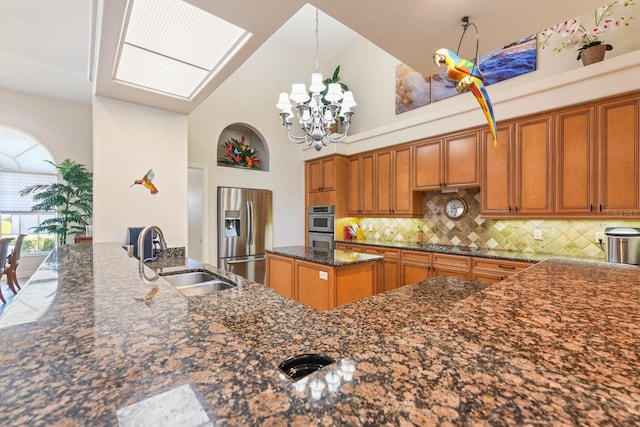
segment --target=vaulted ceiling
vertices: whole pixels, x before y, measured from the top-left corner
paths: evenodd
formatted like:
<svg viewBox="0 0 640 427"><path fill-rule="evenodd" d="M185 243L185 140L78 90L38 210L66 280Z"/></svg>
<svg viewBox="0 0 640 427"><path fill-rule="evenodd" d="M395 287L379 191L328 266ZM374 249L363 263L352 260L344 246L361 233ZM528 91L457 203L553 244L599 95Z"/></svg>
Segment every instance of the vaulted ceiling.
<svg viewBox="0 0 640 427"><path fill-rule="evenodd" d="M128 0L3 0L0 4L0 88L89 103L95 82L95 94L187 114L199 104L273 35L312 52L316 43L312 37L299 36L301 27L314 25L305 0L184 0L251 32L253 36L193 100L182 100L116 83L112 79L115 59ZM308 0L309 4L323 11L320 36L324 52L336 52L347 43L355 32L403 62L424 73L437 72L431 58L434 51L443 46L457 46L462 31L461 18L466 15L478 26L484 50L512 42L527 34L538 32L567 18L582 15L602 4L603 0L540 0L533 2L506 0L459 0L455 2L439 0Z"/></svg>

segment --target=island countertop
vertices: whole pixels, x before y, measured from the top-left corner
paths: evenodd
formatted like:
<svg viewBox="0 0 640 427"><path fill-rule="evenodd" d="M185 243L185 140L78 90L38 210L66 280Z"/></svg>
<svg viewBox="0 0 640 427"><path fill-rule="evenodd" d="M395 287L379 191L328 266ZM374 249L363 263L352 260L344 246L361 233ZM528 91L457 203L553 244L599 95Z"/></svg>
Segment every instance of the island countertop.
<svg viewBox="0 0 640 427"><path fill-rule="evenodd" d="M1 320L0 425L158 425L163 421L177 425L423 425L447 424L508 425L640 425L640 267L594 262L548 259L495 285L440 276L321 313L283 297L263 285L226 274L240 284L235 288L199 297L185 298L162 278L151 282L160 288L150 305L136 301L153 286L139 277L137 261L114 243L62 246L52 253L14 302L48 286L46 295L53 293L51 303L38 320L21 324ZM279 374L275 365L291 355L310 352L348 359L357 366L352 381L343 382L335 393L325 390L320 400L312 400L307 388L301 392ZM163 272L199 268L225 274L214 267L186 261L181 265L162 267ZM325 369L309 378L325 377Z"/></svg>
<svg viewBox="0 0 640 427"><path fill-rule="evenodd" d="M306 246L289 246L285 247L279 247L268 250L266 252L298 259L315 263L337 267L356 264L366 262L382 260L385 257L377 255L351 252L347 252L340 250L334 250L310 247Z"/></svg>

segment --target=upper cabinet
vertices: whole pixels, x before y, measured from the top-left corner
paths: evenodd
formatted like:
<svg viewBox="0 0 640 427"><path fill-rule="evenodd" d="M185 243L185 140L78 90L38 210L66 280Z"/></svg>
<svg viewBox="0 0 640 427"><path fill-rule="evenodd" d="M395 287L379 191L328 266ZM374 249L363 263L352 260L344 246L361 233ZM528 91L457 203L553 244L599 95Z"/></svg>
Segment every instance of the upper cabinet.
<svg viewBox="0 0 640 427"><path fill-rule="evenodd" d="M479 161L480 157L480 130L474 130L457 133L440 138L420 142L414 145L414 169L413 190L423 191L439 190L445 188L457 188L476 187L480 185Z"/></svg>
<svg viewBox="0 0 640 427"><path fill-rule="evenodd" d="M375 214L382 216L400 216L404 217L421 216L423 211L422 194L411 190L411 146L407 146L399 148L374 153L375 159L374 190L375 198Z"/></svg>
<svg viewBox="0 0 640 427"><path fill-rule="evenodd" d="M336 205L336 211L341 214L346 213L346 207L348 195L348 190L344 184L348 180L349 166L349 161L346 156L338 155L333 155L321 158L306 162L306 202L307 206L321 205Z"/></svg>
<svg viewBox="0 0 640 427"><path fill-rule="evenodd" d="M487 131L483 131L481 195L481 215L491 218L515 217L542 218L610 218L615 217L640 218L640 94L635 94L568 108L501 124L498 130L498 147L493 148Z"/></svg>
<svg viewBox="0 0 640 427"><path fill-rule="evenodd" d="M359 155L353 156L349 159L349 181L348 204L348 214L353 216L364 215L372 215L374 212L374 156L371 152Z"/></svg>
<svg viewBox="0 0 640 427"><path fill-rule="evenodd" d="M483 137L482 146L481 212L483 216L492 217L517 216L538 216L551 215L553 208L551 186L553 174L552 141L551 135L553 119L551 115L542 115L515 122L502 124L498 128L498 141L495 147L488 128L482 132Z"/></svg>
<svg viewBox="0 0 640 427"><path fill-rule="evenodd" d="M599 175L597 186L598 204L598 213L605 215L623 215L640 216L640 139L639 135L640 121L639 105L640 95L636 95L598 104L598 153L597 160Z"/></svg>

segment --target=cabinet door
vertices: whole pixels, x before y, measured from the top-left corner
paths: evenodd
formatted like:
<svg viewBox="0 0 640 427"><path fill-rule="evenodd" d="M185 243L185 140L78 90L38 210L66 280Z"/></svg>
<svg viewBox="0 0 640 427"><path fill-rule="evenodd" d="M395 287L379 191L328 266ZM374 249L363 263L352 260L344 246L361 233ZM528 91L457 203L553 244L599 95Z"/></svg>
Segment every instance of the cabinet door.
<svg viewBox="0 0 640 427"><path fill-rule="evenodd" d="M360 156L349 160L349 182L348 205L348 214L356 216L361 214L361 207L362 191L360 186L361 166L362 160Z"/></svg>
<svg viewBox="0 0 640 427"><path fill-rule="evenodd" d="M374 214L374 158L372 154L362 155L362 171L360 177L360 182L362 194L361 214Z"/></svg>
<svg viewBox="0 0 640 427"><path fill-rule="evenodd" d="M407 285L419 282L427 279L431 277L431 253L403 250L401 254L401 281L402 285Z"/></svg>
<svg viewBox="0 0 640 427"><path fill-rule="evenodd" d="M412 215L422 213L423 210L421 204L423 199L421 194L416 194L411 187L411 147L394 150L393 161L393 178L392 209L394 214Z"/></svg>
<svg viewBox="0 0 640 427"><path fill-rule="evenodd" d="M480 131L474 131L444 138L444 163L443 167L444 173L444 186L453 188L476 187L480 185L479 161L480 143Z"/></svg>
<svg viewBox="0 0 640 427"><path fill-rule="evenodd" d="M374 187L375 191L375 213L383 215L393 214L392 197L392 190L394 183L393 179L392 156L392 151L384 151L375 154L375 162L376 166L375 173L375 183Z"/></svg>
<svg viewBox="0 0 640 427"><path fill-rule="evenodd" d="M308 162L309 184L309 191L321 191L323 186L323 162L319 160Z"/></svg>
<svg viewBox="0 0 640 427"><path fill-rule="evenodd" d="M552 195L552 160L552 140L551 133L553 120L551 115L543 115L516 122L515 129L515 180L516 184L515 191L515 213L522 215L549 215L553 212Z"/></svg>
<svg viewBox="0 0 640 427"><path fill-rule="evenodd" d="M292 299L295 299L294 288L294 259L286 257L271 254L267 254L267 286L275 290L279 294Z"/></svg>
<svg viewBox="0 0 640 427"><path fill-rule="evenodd" d="M330 158L324 159L322 161L322 190L325 191L336 190L336 161L334 157Z"/></svg>
<svg viewBox="0 0 640 427"><path fill-rule="evenodd" d="M441 188L442 184L442 140L436 139L414 145L414 179L413 186L414 190L436 190Z"/></svg>
<svg viewBox="0 0 640 427"><path fill-rule="evenodd" d="M640 215L640 151L639 124L640 118L638 105L639 99L635 97L607 103L603 103L598 106L599 126L599 165L601 172L599 180L599 200L598 211L604 213L629 212L635 215Z"/></svg>
<svg viewBox="0 0 640 427"><path fill-rule="evenodd" d="M370 247L364 247L366 254L381 255L385 257L381 265L382 270L379 275L378 284L378 292L383 292L395 289L400 285L400 267L399 263L400 255L399 250Z"/></svg>
<svg viewBox="0 0 640 427"><path fill-rule="evenodd" d="M335 305L333 293L333 268L329 267L324 267L316 264L300 261L296 261L296 268L297 300L304 304L319 310L326 310Z"/></svg>
<svg viewBox="0 0 640 427"><path fill-rule="evenodd" d="M555 189L556 199L556 213L572 215L590 215L594 211L595 203L595 126L594 120L595 116L593 107L586 107L559 113L555 115L556 141L556 185Z"/></svg>
<svg viewBox="0 0 640 427"><path fill-rule="evenodd" d="M513 145L512 142L512 125L500 125L497 130L497 146L494 147L490 131L486 130L482 132L482 164L483 164L481 176L481 214L487 217L508 215L512 210L511 199L513 191L512 176L512 165L511 161Z"/></svg>
<svg viewBox="0 0 640 427"><path fill-rule="evenodd" d="M468 256L436 253L432 253L433 277L440 276L451 276L466 279L470 278L471 258Z"/></svg>

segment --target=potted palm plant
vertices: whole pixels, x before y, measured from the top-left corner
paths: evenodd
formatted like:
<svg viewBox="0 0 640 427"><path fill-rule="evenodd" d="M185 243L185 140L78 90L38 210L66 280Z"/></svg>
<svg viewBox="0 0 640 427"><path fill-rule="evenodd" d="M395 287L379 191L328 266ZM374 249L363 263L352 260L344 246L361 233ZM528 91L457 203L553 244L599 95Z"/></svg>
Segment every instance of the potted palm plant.
<svg viewBox="0 0 640 427"><path fill-rule="evenodd" d="M84 166L68 158L59 164L47 161L55 167L62 180L57 183L32 185L21 190L19 194L23 197L31 195L35 204L31 207L31 212L49 213L55 211L56 217L44 221L31 229L37 232L53 234L57 236L59 244L63 245L67 243L67 235L84 233L92 215L92 200L93 178L92 173Z"/></svg>

